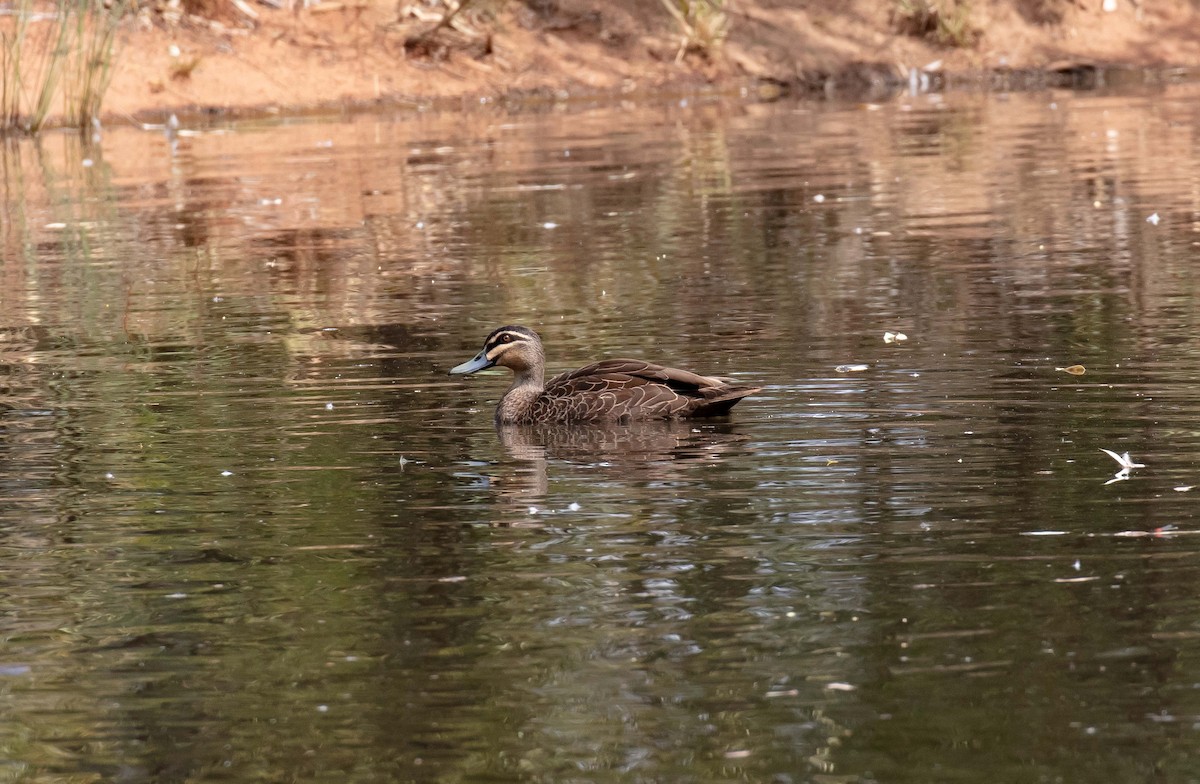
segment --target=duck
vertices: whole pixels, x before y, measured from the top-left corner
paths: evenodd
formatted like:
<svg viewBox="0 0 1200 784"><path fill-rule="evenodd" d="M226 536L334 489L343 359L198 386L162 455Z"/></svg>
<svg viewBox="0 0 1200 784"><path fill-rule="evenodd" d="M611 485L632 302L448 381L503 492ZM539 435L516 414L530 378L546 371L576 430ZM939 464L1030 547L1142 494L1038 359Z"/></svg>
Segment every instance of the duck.
<svg viewBox="0 0 1200 784"><path fill-rule="evenodd" d="M514 372L513 382L497 404L494 418L497 424L533 425L547 423L598 422L625 422L637 420L661 420L724 416L745 397L761 391L761 387L740 385L727 378L699 375L693 372L633 359L606 359L544 380L545 354L540 336L532 329L518 324L495 328L487 337L482 350L471 359L450 369L450 375L472 374L495 366L507 367Z"/></svg>

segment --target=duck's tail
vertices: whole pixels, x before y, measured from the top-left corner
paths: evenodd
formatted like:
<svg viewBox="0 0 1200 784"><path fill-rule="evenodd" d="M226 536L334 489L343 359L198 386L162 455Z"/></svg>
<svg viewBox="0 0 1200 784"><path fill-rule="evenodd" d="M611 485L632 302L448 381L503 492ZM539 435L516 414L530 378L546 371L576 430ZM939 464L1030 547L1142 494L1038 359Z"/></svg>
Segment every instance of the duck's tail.
<svg viewBox="0 0 1200 784"><path fill-rule="evenodd" d="M726 387L719 390L712 390L718 393L712 397L708 397L689 413L691 417L713 417L727 415L732 407L746 397L761 391L761 387Z"/></svg>

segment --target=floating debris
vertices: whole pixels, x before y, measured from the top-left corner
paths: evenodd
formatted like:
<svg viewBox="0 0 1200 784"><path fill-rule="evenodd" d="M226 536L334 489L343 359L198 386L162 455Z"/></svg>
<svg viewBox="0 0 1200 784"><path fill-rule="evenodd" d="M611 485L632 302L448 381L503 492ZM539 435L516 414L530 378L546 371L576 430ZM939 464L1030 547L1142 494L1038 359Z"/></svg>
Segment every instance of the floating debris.
<svg viewBox="0 0 1200 784"><path fill-rule="evenodd" d="M1182 530L1172 525L1168 525L1157 528L1152 531L1138 530L1129 530L1117 532L1110 536L1120 538L1140 538L1144 537L1171 538L1181 536L1196 535L1200 535L1200 530L1192 529Z"/></svg>
<svg viewBox="0 0 1200 784"><path fill-rule="evenodd" d="M1086 374L1086 367L1080 364L1077 364L1065 367L1056 367L1055 370L1061 372L1065 372L1073 375L1080 376Z"/></svg>
<svg viewBox="0 0 1200 784"><path fill-rule="evenodd" d="M841 373L860 372L868 370L869 366L866 364L844 364L836 367L834 371Z"/></svg>
<svg viewBox="0 0 1200 784"><path fill-rule="evenodd" d="M1101 578L1097 576L1089 576L1085 577L1061 578L1054 579L1054 583L1085 583L1099 580Z"/></svg>
<svg viewBox="0 0 1200 784"><path fill-rule="evenodd" d="M1119 454L1109 449L1101 448L1101 451L1105 453L1115 460L1121 467L1112 478L1105 482L1106 485L1129 479L1131 474L1132 469L1145 467L1145 464L1138 463L1134 462L1129 453Z"/></svg>
<svg viewBox="0 0 1200 784"><path fill-rule="evenodd" d="M1136 468L1147 467L1143 464L1134 462L1128 451L1122 454L1120 454L1108 449L1100 448L1100 450L1115 460L1121 466L1122 470L1130 470Z"/></svg>
<svg viewBox="0 0 1200 784"><path fill-rule="evenodd" d="M1189 485L1184 486L1176 486L1172 489L1178 492L1187 492L1193 489L1196 486Z"/></svg>
<svg viewBox="0 0 1200 784"><path fill-rule="evenodd" d="M890 344L892 343L905 341L909 338L905 333L899 332L886 331L883 336L884 342Z"/></svg>
<svg viewBox="0 0 1200 784"><path fill-rule="evenodd" d="M838 691L845 691L847 692L856 690L857 687L852 684L841 682L832 682L825 685L825 690Z"/></svg>
<svg viewBox="0 0 1200 784"><path fill-rule="evenodd" d="M1146 222L1150 223L1152 225L1157 226L1160 222L1161 219L1157 211L1146 218Z"/></svg>

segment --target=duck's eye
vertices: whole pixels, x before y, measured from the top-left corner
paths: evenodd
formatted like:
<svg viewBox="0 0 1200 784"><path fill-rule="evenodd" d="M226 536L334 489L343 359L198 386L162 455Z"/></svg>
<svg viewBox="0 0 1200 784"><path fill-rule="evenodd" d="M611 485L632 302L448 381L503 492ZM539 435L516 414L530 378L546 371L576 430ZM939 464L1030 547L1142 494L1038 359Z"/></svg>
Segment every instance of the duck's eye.
<svg viewBox="0 0 1200 784"><path fill-rule="evenodd" d="M507 343L511 342L512 339L510 335L506 334L503 334L500 339L502 343Z"/></svg>

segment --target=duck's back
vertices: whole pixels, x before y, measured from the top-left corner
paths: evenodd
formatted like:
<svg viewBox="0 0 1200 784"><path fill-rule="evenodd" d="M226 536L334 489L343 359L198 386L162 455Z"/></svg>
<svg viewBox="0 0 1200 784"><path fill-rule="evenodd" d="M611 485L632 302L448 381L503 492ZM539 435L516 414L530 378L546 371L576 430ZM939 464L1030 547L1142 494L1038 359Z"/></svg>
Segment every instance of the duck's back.
<svg viewBox="0 0 1200 784"><path fill-rule="evenodd" d="M722 378L701 376L692 372L632 359L609 359L554 377L547 382L542 393L533 402L527 415L530 422L607 421L718 416L726 414L734 404L760 388L737 386Z"/></svg>

